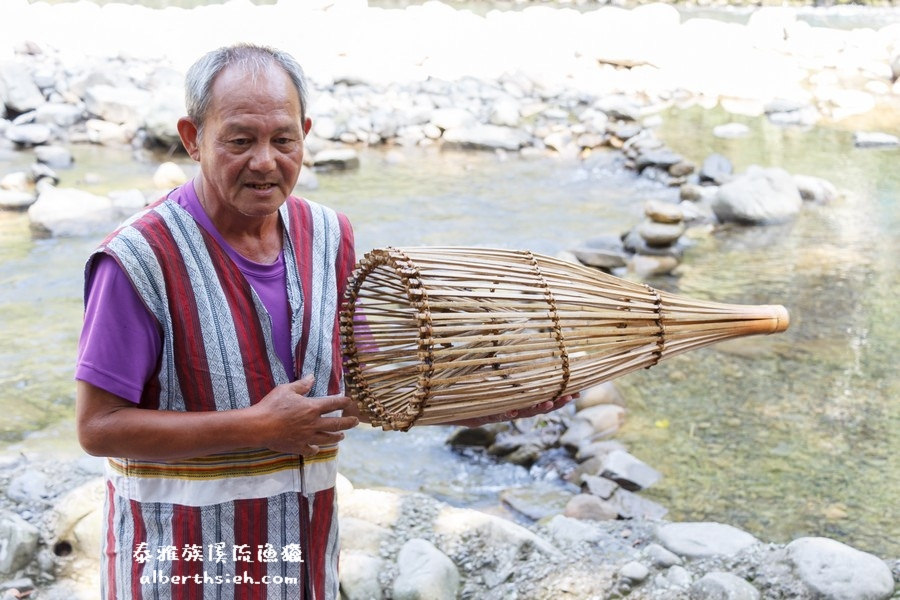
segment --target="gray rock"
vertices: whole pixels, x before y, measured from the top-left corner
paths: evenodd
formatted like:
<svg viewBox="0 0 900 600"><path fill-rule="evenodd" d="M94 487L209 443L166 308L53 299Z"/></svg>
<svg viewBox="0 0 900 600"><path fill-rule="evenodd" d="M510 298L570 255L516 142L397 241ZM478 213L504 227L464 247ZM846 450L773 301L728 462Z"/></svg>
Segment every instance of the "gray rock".
<svg viewBox="0 0 900 600"><path fill-rule="evenodd" d="M895 147L900 146L900 138L890 134L879 132L864 132L860 131L854 133L853 143L855 147L866 148Z"/></svg>
<svg viewBox="0 0 900 600"><path fill-rule="evenodd" d="M731 122L726 124L720 125L713 128L713 136L720 138L726 138L730 139L743 137L749 134L749 129L745 124Z"/></svg>
<svg viewBox="0 0 900 600"><path fill-rule="evenodd" d="M680 237L684 234L686 227L683 223L661 223L648 220L643 220L637 227L637 232L650 247L664 247L669 246L677 242Z"/></svg>
<svg viewBox="0 0 900 600"><path fill-rule="evenodd" d="M49 102L38 107L35 111L34 122L42 124L66 128L72 127L84 119L84 108L74 104L62 102Z"/></svg>
<svg viewBox="0 0 900 600"><path fill-rule="evenodd" d="M133 87L121 86L114 86L102 84L91 86L85 90L84 100L87 111L105 121L121 125L126 124L136 127L143 124L149 107L154 100L154 96L150 92Z"/></svg>
<svg viewBox="0 0 900 600"><path fill-rule="evenodd" d="M452 447L465 447L469 446L486 447L491 446L497 438L499 431L498 429L485 426L480 427L461 427L452 432L446 442Z"/></svg>
<svg viewBox="0 0 900 600"><path fill-rule="evenodd" d="M374 556L354 551L346 551L342 550L339 560L340 588L342 600L380 600L385 597L379 581L379 575L385 571L385 561Z"/></svg>
<svg viewBox="0 0 900 600"><path fill-rule="evenodd" d="M359 157L355 149L349 148L338 148L336 149L328 149L317 152L313 160L313 164L316 169L327 170L349 170L359 168L360 164Z"/></svg>
<svg viewBox="0 0 900 600"><path fill-rule="evenodd" d="M354 517L347 516L340 519L340 538L342 551L346 550L375 555L379 553L381 546L391 536L391 529Z"/></svg>
<svg viewBox="0 0 900 600"><path fill-rule="evenodd" d="M626 490L635 491L648 488L658 481L663 476L659 472L627 452L619 450L615 450L606 455L604 461L601 476L613 481Z"/></svg>
<svg viewBox="0 0 900 600"><path fill-rule="evenodd" d="M784 221L796 215L802 206L802 198L792 176L781 168L763 168L751 166L744 174L720 186L713 202L712 207L718 219L724 222L734 222L752 224Z"/></svg>
<svg viewBox="0 0 900 600"><path fill-rule="evenodd" d="M680 565L675 565L669 568L668 568L664 575L666 580L671 586L684 588L690 585L692 581L692 577L689 571Z"/></svg>
<svg viewBox="0 0 900 600"><path fill-rule="evenodd" d="M476 117L469 111L463 108L438 108L433 111L428 121L443 130L460 129L466 129L477 125L478 121Z"/></svg>
<svg viewBox="0 0 900 600"><path fill-rule="evenodd" d="M890 570L885 562L871 554L863 552L832 539L819 537L809 537L796 539L785 547L786 559L800 579L822 600L883 600L891 597L895 583Z"/></svg>
<svg viewBox="0 0 900 600"><path fill-rule="evenodd" d="M625 402L621 393L613 381L607 381L589 388L581 392L578 398L575 399L575 410L578 412L590 407L599 405L610 404L624 406Z"/></svg>
<svg viewBox="0 0 900 600"><path fill-rule="evenodd" d="M656 200L648 200L644 206L644 214L652 221L657 223L676 224L683 222L683 214L679 205L673 203Z"/></svg>
<svg viewBox="0 0 900 600"><path fill-rule="evenodd" d="M621 406L613 404L608 404L604 405L598 405L586 408L576 413L576 417L572 422L580 420L588 422L591 426L593 431L593 436L610 436L617 432L624 422L625 416L625 409Z"/></svg>
<svg viewBox="0 0 900 600"><path fill-rule="evenodd" d="M416 537L406 542L401 549L397 557L398 575L393 584L393 599L398 600L456 600L460 583L459 573L454 563L443 553L429 541Z"/></svg>
<svg viewBox="0 0 900 600"><path fill-rule="evenodd" d="M42 191L48 184L54 186L58 184L60 179L56 172L48 165L41 162L36 162L31 164L30 169L30 177L35 182L37 190Z"/></svg>
<svg viewBox="0 0 900 600"><path fill-rule="evenodd" d="M614 481L608 478L597 475L584 475L582 478L582 483L587 492L602 499L610 499L616 492L620 486Z"/></svg>
<svg viewBox="0 0 900 600"><path fill-rule="evenodd" d="M602 440L600 441L590 441L585 443L578 447L576 455L576 459L580 461L585 461L592 458L598 458L602 460L607 454L615 450L626 450L625 446L620 442L616 440ZM591 474L597 474L602 466L602 461L598 466L598 470Z"/></svg>
<svg viewBox="0 0 900 600"><path fill-rule="evenodd" d="M490 125L479 124L468 127L461 127L446 130L443 135L443 140L448 146L466 149L495 150L500 149L510 151L517 151L528 142L529 138L527 133L519 129Z"/></svg>
<svg viewBox="0 0 900 600"><path fill-rule="evenodd" d="M25 210L36 201L36 194L24 191L0 189L0 209L7 210Z"/></svg>
<svg viewBox="0 0 900 600"><path fill-rule="evenodd" d="M5 134L6 138L18 145L25 146L35 146L47 143L50 139L52 135L51 129L46 125L35 123L28 123L19 125L11 125L6 129Z"/></svg>
<svg viewBox="0 0 900 600"><path fill-rule="evenodd" d="M74 160L71 152L65 147L53 145L37 146L34 151L37 161L46 165L52 168L67 168L73 165Z"/></svg>
<svg viewBox="0 0 900 600"><path fill-rule="evenodd" d="M558 514L564 511L568 501L573 497L572 493L562 489L556 484L536 482L530 486L507 488L500 493L500 500L517 512L535 521Z"/></svg>
<svg viewBox="0 0 900 600"><path fill-rule="evenodd" d="M590 494L577 494L570 499L565 508L564 512L564 516L572 519L606 521L618 519L618 511L613 507L609 505L600 497Z"/></svg>
<svg viewBox="0 0 900 600"><path fill-rule="evenodd" d="M560 438L559 443L564 447L576 450L585 440L590 438L594 433L594 428L587 420L575 418L571 422L568 428Z"/></svg>
<svg viewBox="0 0 900 600"><path fill-rule="evenodd" d="M656 533L659 540L666 548L678 555L689 558L699 558L713 556L731 556L759 542L754 536L733 526L711 522L687 522L666 524L658 527Z"/></svg>
<svg viewBox="0 0 900 600"><path fill-rule="evenodd" d="M66 543L72 548L73 553L82 558L93 559L100 555L101 548L102 510L105 492L105 478L97 477L80 485L57 500L49 513L50 531L53 544Z"/></svg>
<svg viewBox="0 0 900 600"><path fill-rule="evenodd" d="M609 500L607 501L611 507L615 509L621 519L641 519L658 520L663 518L668 511L665 507L657 503L621 488L618 488Z"/></svg>
<svg viewBox="0 0 900 600"><path fill-rule="evenodd" d="M556 515L545 524L552 537L558 542L566 544L586 542L588 543L601 541L604 537L604 532L598 527L590 523L586 523L583 519L590 519L594 517L574 517L567 515Z"/></svg>
<svg viewBox="0 0 900 600"><path fill-rule="evenodd" d="M729 180L733 173L733 166L730 160L726 157L717 153L709 155L704 161L699 172L699 178L700 182L711 182L719 185Z"/></svg>
<svg viewBox="0 0 900 600"><path fill-rule="evenodd" d="M644 581L649 576L650 572L646 566L637 561L630 561L621 567L618 572L620 576L632 582L637 583Z"/></svg>
<svg viewBox="0 0 900 600"><path fill-rule="evenodd" d="M760 592L745 580L730 573L722 572L710 572L692 585L690 589L690 599L695 600L759 600Z"/></svg>
<svg viewBox="0 0 900 600"><path fill-rule="evenodd" d="M36 470L28 469L16 475L10 481L5 494L14 501L22 503L33 503L42 501L48 496L49 492L48 488L49 478L43 473Z"/></svg>
<svg viewBox="0 0 900 600"><path fill-rule="evenodd" d="M672 256L660 256L640 254L636 254L629 260L628 269L639 278L653 277L670 274L681 263L678 259Z"/></svg>
<svg viewBox="0 0 900 600"><path fill-rule="evenodd" d="M29 523L14 513L2 511L0 515L0 578L13 577L17 571L31 562L37 549L39 530L33 525Z"/></svg>
<svg viewBox="0 0 900 600"><path fill-rule="evenodd" d="M527 443L517 448L513 451L503 457L503 461L530 468L541 456L543 447L533 443Z"/></svg>
<svg viewBox="0 0 900 600"><path fill-rule="evenodd" d="M897 50L893 56L890 61L890 65L892 76L892 81L896 81L900 80L900 50Z"/></svg>
<svg viewBox="0 0 900 600"><path fill-rule="evenodd" d="M637 226L626 234L623 239L623 243L627 250L630 252L647 256L670 257L680 261L684 253L684 249L681 245L677 244L662 246L653 246L649 245L639 232Z"/></svg>
<svg viewBox="0 0 900 600"><path fill-rule="evenodd" d="M803 200L820 204L827 204L837 199L839 196L836 186L829 181L825 179L818 177L806 175L795 175L793 177Z"/></svg>
<svg viewBox="0 0 900 600"><path fill-rule="evenodd" d="M661 149L640 153L636 160L636 170L641 171L648 167L653 166L659 167L666 171L672 166L678 164L684 160L682 156L668 149Z"/></svg>
<svg viewBox="0 0 900 600"><path fill-rule="evenodd" d="M646 556L652 561L653 565L663 569L682 564L682 559L672 552L658 544L652 543L645 548Z"/></svg>
<svg viewBox="0 0 900 600"><path fill-rule="evenodd" d="M134 137L135 130L132 125L119 124L100 119L88 119L85 123L85 129L87 137L90 142L110 146L128 145Z"/></svg>
<svg viewBox="0 0 900 600"><path fill-rule="evenodd" d="M642 111L640 106L631 98L625 95L609 95L601 98L594 102L593 108L601 111L613 119L617 119L629 121L639 121Z"/></svg>
<svg viewBox="0 0 900 600"><path fill-rule="evenodd" d="M187 182L188 177L183 168L170 160L159 165L153 175L153 184L157 189L166 190L171 189Z"/></svg>
<svg viewBox="0 0 900 600"><path fill-rule="evenodd" d="M34 81L29 67L24 63L8 61L0 64L0 77L5 87L5 103L7 107L16 113L22 113L34 110L46 102L44 96Z"/></svg>
<svg viewBox="0 0 900 600"><path fill-rule="evenodd" d="M594 237L587 240L580 246L570 250L582 264L606 270L618 268L624 266L627 254L619 236L611 235Z"/></svg>
<svg viewBox="0 0 900 600"><path fill-rule="evenodd" d="M183 90L181 86L166 86L153 91L153 100L149 103L144 120L144 125L148 142L166 147L179 147L181 142L177 129L177 120L185 114Z"/></svg>
<svg viewBox="0 0 900 600"><path fill-rule="evenodd" d="M61 188L50 188L40 193L36 202L29 207L28 214L33 228L50 235L63 237L88 235L110 230L116 226L122 217L110 198L98 196L81 190Z"/></svg>

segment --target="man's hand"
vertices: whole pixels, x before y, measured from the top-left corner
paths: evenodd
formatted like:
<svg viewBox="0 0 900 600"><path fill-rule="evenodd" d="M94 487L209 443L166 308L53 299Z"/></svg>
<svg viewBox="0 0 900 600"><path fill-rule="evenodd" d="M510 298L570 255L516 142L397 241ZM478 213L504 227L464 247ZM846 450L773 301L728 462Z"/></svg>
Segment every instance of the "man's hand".
<svg viewBox="0 0 900 600"><path fill-rule="evenodd" d="M579 397L579 393L562 396L553 401L546 401L527 408L508 411L487 416L444 423L448 425L455 425L469 427L477 427L492 423L502 422L520 418L525 418L541 414L545 414L559 409L566 405L575 398Z"/></svg>
<svg viewBox="0 0 900 600"><path fill-rule="evenodd" d="M319 452L320 446L336 444L344 438L342 431L355 427L360 420L355 416L327 415L335 411L344 411L352 408L353 404L349 397L341 396L307 397L314 383L311 375L300 380L276 387L251 409L263 420L261 445L275 451L293 454L300 454L307 458Z"/></svg>

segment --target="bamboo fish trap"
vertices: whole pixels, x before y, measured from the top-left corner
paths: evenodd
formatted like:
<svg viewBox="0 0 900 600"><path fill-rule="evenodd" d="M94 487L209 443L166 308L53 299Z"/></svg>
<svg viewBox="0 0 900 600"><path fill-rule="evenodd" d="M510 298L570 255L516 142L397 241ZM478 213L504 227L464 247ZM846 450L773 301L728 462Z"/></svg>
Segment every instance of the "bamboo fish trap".
<svg viewBox="0 0 900 600"><path fill-rule="evenodd" d="M784 331L789 323L785 307L732 305L685 298L564 261L524 251L460 247L388 248L367 252L351 276L340 321L347 391L374 424L386 430L405 430L416 424L432 424L489 415L526 407L609 380L638 369L650 367L665 358L734 337Z"/></svg>

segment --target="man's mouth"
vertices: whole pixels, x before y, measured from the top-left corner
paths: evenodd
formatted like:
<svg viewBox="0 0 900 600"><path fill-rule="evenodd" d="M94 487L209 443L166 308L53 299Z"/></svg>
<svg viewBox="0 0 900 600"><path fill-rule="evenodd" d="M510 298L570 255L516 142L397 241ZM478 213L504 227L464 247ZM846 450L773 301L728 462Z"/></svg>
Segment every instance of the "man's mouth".
<svg viewBox="0 0 900 600"><path fill-rule="evenodd" d="M276 187L275 184L269 183L257 183L259 184L251 183L246 184L246 186L257 190L264 191Z"/></svg>

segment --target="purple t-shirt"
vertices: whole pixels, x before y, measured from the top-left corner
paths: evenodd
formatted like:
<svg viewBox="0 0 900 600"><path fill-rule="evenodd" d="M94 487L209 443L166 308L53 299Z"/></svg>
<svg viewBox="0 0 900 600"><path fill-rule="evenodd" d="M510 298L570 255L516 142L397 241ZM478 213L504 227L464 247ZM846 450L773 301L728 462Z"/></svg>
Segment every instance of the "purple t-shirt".
<svg viewBox="0 0 900 600"><path fill-rule="evenodd" d="M103 254L98 257L89 276L84 322L79 344L75 377L135 403L139 402L146 383L155 373L162 346L161 332L154 317L144 304L119 264L111 256ZM288 305L284 256L282 251L275 263L267 265L251 261L240 255L226 243L202 208L191 181L170 193L169 197L181 206L208 232L219 242L254 289L270 315L275 349L292 381L295 377L290 340L289 309Z"/></svg>

